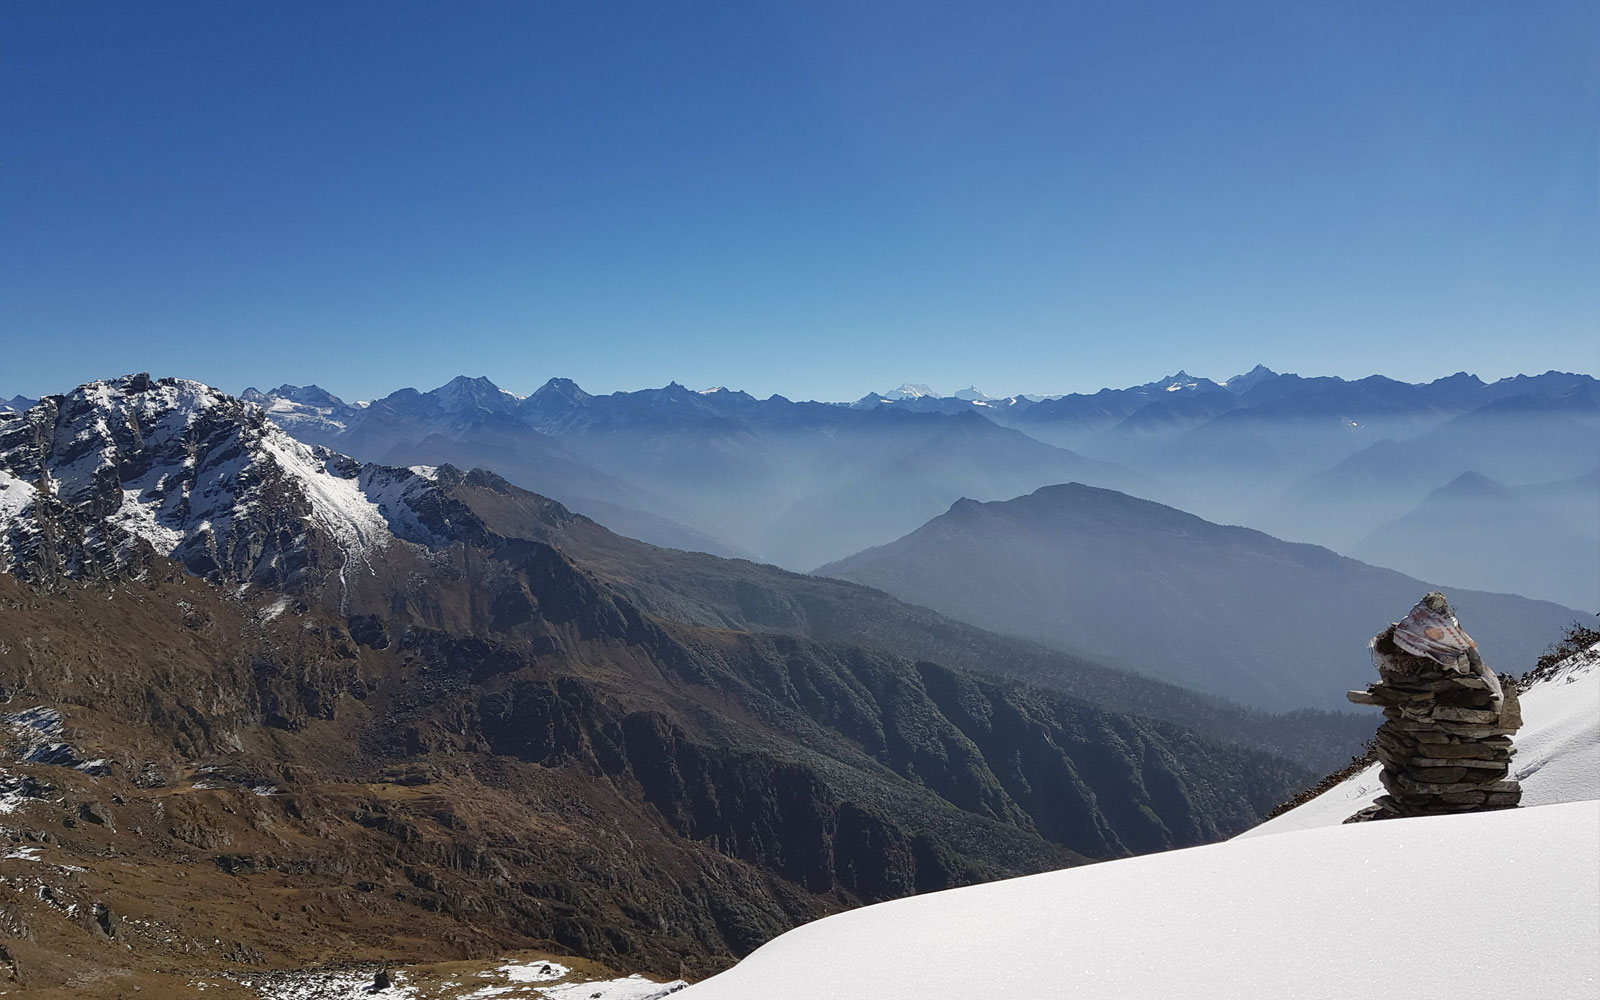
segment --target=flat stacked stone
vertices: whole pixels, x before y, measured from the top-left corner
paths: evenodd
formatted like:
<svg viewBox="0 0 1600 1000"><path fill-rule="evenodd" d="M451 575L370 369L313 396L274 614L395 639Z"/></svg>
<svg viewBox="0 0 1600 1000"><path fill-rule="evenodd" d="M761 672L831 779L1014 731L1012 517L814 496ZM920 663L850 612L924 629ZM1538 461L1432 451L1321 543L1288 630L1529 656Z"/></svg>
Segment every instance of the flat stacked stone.
<svg viewBox="0 0 1600 1000"><path fill-rule="evenodd" d="M1377 733L1376 754L1382 766L1380 778L1388 793L1346 822L1517 807L1522 789L1508 774L1514 750L1511 739L1522 723L1514 680L1500 678L1484 666L1474 644L1460 628L1442 594L1429 593L1402 622L1393 624L1372 639L1372 657L1381 679L1363 691L1350 691L1346 697L1354 703L1381 706L1385 719Z"/></svg>

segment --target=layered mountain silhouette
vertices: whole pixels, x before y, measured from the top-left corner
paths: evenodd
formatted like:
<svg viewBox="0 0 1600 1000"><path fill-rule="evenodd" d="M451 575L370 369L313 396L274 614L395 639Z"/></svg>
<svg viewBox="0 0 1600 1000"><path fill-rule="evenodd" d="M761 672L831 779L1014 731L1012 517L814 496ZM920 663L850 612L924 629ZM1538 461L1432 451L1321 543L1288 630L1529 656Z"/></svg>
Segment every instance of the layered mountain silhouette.
<svg viewBox="0 0 1600 1000"><path fill-rule="evenodd" d="M1142 385L1062 396L993 398L969 389L944 397L913 383L845 405L757 397L725 388L696 392L674 382L662 388L594 396L567 379L554 378L528 397L514 396L482 378L458 378L428 393L406 388L367 405L345 405L315 387L288 386L254 396L282 426L303 440L382 464L483 466L644 541L806 568L903 535L963 496L984 501L1010 498L1053 483L1079 481L1166 503L1221 523L1236 523L1346 551L1464 473L1477 472L1512 488L1571 479L1593 465L1593 442L1600 431L1600 393L1592 376L1554 372L1485 382L1465 372L1419 385L1377 376L1353 380L1279 373L1260 366L1221 382L1181 372ZM1484 580L1500 565L1488 557L1472 562L1471 534L1445 525L1439 529L1471 579Z"/></svg>
<svg viewBox="0 0 1600 1000"><path fill-rule="evenodd" d="M1419 436L1404 440L1386 437L1292 487L1257 519L1264 530L1345 550L1383 524L1405 515L1433 491L1472 471L1506 485L1532 485L1577 477L1595 465L1596 441L1600 439L1600 393L1593 379L1551 379L1557 395L1526 394L1507 397L1455 416ZM1470 533L1456 536L1463 547L1470 546Z"/></svg>
<svg viewBox="0 0 1600 1000"><path fill-rule="evenodd" d="M1600 466L1570 480L1511 488L1473 471L1432 492L1408 514L1377 529L1350 549L1350 555L1416 573L1429 573L1479 589L1495 587L1588 610L1600 607L1600 473Z"/></svg>
<svg viewBox="0 0 1600 1000"><path fill-rule="evenodd" d="M30 926L23 964L61 954L184 970L234 963L284 965L382 953L401 937L412 960L533 946L672 975L713 970L793 924L854 903L1220 838L1247 827L1311 775L1284 757L1239 745L1290 741L1267 717L1199 698L1197 716L1234 742L1107 703L1176 697L1166 688L992 638L878 597L858 604L885 617L873 633L842 618L861 588L702 555L671 553L622 538L492 473L369 465L291 438L256 405L183 380L134 376L86 385L0 420L0 689L19 720L54 719L49 755L15 751L0 765L0 792L70 869L81 908L7 897ZM964 668L1009 648L1015 673L1057 670L1055 692ZM921 618L959 655L952 663L892 645ZM332 942L319 929L332 905L347 939ZM127 864L141 867L136 894L115 876ZM308 394L323 420L349 417ZM499 396L462 394L487 411ZM1098 701L1062 693L1076 683Z"/></svg>
<svg viewBox="0 0 1600 1000"><path fill-rule="evenodd" d="M857 581L982 627L1099 655L1171 681L1249 704L1277 709L1339 706L1345 689L1362 685L1372 669L1362 650L1367 639L1435 585L1310 545L1284 542L1251 529L1218 525L1170 507L1081 484L1066 483L1005 502L961 501L916 531L894 542L824 566L816 572ZM1578 613L1566 607L1507 595L1448 588L1451 599L1491 666L1520 674Z"/></svg>
<svg viewBox="0 0 1600 1000"><path fill-rule="evenodd" d="M971 411L1044 440L1151 475L1168 484L1182 508L1225 523L1243 523L1285 537L1325 544L1343 550L1464 472L1477 470L1514 486L1566 479L1592 464L1600 425L1600 397L1593 376L1556 372L1486 382L1464 372L1418 385L1378 376L1352 380L1278 373L1261 366L1221 383L1182 372L1139 386L1036 400L1021 396L980 404L953 398L882 399L878 405L944 412Z"/></svg>
<svg viewBox="0 0 1600 1000"><path fill-rule="evenodd" d="M679 384L637 392L592 396L568 379L552 379L527 398L514 397L484 380L461 377L425 394L408 388L361 407L328 408L319 397L303 403L304 390L247 394L296 437L371 461L397 465L432 464L480 465L646 541L728 555L748 555L798 570L904 533L963 495L998 499L1068 477L1173 500L1160 479L1050 446L988 420L962 401L963 413L917 412L889 407L865 409L771 397L765 400L725 389L697 393Z"/></svg>
<svg viewBox="0 0 1600 1000"><path fill-rule="evenodd" d="M1111 710L1179 723L1208 737L1265 751L1319 770L1341 763L1371 734L1368 720L1351 714L1303 711L1277 716L1123 670L1034 642L992 633L844 580L787 572L776 567L653 546L616 534L583 516L551 517L548 502L519 490L491 475L476 472L456 493L496 534L539 539L559 549L653 616L694 626L793 635L893 649L908 656L1000 675L1067 694Z"/></svg>

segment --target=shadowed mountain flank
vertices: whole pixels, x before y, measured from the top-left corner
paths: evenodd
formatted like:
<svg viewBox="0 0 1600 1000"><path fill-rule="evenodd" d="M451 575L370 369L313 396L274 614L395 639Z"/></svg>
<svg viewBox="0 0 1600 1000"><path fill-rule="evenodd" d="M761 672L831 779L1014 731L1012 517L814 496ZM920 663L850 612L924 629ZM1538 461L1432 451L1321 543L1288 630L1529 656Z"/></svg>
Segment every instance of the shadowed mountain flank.
<svg viewBox="0 0 1600 1000"><path fill-rule="evenodd" d="M1397 607L1436 586L1314 546L1288 543L1254 530L1216 525L1184 512L1102 489L1068 483L998 504L963 501L906 537L822 568L819 572L851 579L993 630L1102 653L1177 683L1266 708L1333 707L1369 667L1361 653L1367 636ZM1490 662L1530 662L1577 613L1558 605L1511 596L1452 589L1451 598L1471 619Z"/></svg>
<svg viewBox="0 0 1600 1000"><path fill-rule="evenodd" d="M546 539L650 614L667 620L734 630L805 634L815 639L847 641L897 650L907 655L1003 676L1059 691L1108 709L1180 723L1210 737L1281 755L1315 769L1341 764L1365 739L1370 726L1349 712L1299 711L1281 715L1252 709L1036 642L991 632L846 580L792 573L777 567L655 547L618 535L582 516L551 517L551 507L489 475L478 474L454 494L496 532Z"/></svg>

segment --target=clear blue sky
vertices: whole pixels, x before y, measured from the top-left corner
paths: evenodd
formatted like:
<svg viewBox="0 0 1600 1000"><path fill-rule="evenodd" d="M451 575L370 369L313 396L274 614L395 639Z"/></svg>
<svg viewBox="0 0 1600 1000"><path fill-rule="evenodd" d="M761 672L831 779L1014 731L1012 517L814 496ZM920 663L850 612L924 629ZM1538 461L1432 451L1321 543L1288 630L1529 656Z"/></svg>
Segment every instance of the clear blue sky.
<svg viewBox="0 0 1600 1000"><path fill-rule="evenodd" d="M1272 2L1253 4L842 2L81 2L14 0L0 8L0 396L60 391L86 379L137 370L199 378L227 389L315 381L350 399L481 373L520 393L562 374L597 392L678 382L844 400L909 379L949 392L973 381L990 392L1073 391L1145 381L1180 367L1220 379L1260 361L1282 371L1427 379L1465 368L1483 375L1600 368L1600 3Z"/></svg>

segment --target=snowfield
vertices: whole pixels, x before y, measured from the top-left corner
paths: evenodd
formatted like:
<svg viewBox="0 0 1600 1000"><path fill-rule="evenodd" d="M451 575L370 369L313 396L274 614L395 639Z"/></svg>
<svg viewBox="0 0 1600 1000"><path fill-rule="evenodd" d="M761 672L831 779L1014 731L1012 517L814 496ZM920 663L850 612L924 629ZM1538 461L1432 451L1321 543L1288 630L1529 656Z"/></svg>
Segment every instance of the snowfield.
<svg viewBox="0 0 1600 1000"><path fill-rule="evenodd" d="M1600 980L1600 805L1591 801L1475 814L1318 828L1147 856L908 898L828 917L778 937L729 971L681 992L682 1000L1043 1000L1047 998L1268 998L1437 997L1545 1000L1596 996Z"/></svg>
<svg viewBox="0 0 1600 1000"><path fill-rule="evenodd" d="M1564 661L1551 676L1540 681L1520 696L1525 726L1515 735L1512 775L1522 783L1524 807L1585 800L1600 800L1600 643ZM1241 835L1245 838L1338 824L1385 793L1378 779L1379 765L1375 764L1314 799ZM1380 720L1374 712L1374 730Z"/></svg>
<svg viewBox="0 0 1600 1000"><path fill-rule="evenodd" d="M1600 995L1600 649L1600 644L1572 658L1521 697L1525 726L1516 738L1515 774L1524 782L1524 809L1346 825L1342 821L1381 794L1375 768L1229 842L941 892L862 908L802 926L766 944L734 968L681 993L683 1000L1039 1000L1068 997L1245 1000L1256 998L1442 997L1547 1000Z"/></svg>

